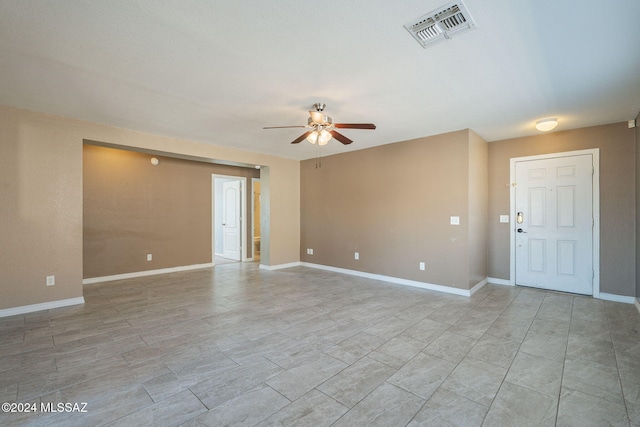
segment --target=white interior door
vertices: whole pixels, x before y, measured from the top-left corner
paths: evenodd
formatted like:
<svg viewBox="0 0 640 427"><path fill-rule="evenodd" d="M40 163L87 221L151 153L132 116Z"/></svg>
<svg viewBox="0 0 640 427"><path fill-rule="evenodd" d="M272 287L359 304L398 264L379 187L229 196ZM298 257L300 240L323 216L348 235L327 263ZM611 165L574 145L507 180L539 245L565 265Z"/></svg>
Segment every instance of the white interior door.
<svg viewBox="0 0 640 427"><path fill-rule="evenodd" d="M240 261L241 257L241 189L240 181L225 181L223 185L223 254L224 258Z"/></svg>
<svg viewBox="0 0 640 427"><path fill-rule="evenodd" d="M515 209L513 222L515 229L515 284L574 293L593 295L593 263L593 158L591 154L581 155L515 162Z"/></svg>

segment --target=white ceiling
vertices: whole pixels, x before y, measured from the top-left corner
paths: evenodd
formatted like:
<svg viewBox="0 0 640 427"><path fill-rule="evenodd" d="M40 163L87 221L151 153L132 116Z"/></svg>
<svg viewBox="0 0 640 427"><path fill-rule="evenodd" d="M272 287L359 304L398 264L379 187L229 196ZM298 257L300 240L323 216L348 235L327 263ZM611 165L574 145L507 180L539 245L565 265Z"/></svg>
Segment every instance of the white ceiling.
<svg viewBox="0 0 640 427"><path fill-rule="evenodd" d="M322 150L322 156L467 128L471 128L488 141L535 134L534 120L554 115L561 120L557 131L634 119L640 109L640 0L464 0L478 28L424 50L402 26L444 4L448 0L334 0L312 1L288 0L136 0L1 0L0 5L0 104L87 120L125 128L298 159L315 157L315 147L308 143L289 145L304 129L262 130L263 126L304 125L314 102L326 102L326 112L336 122L374 122L377 131L345 129L341 132L355 141L348 147L333 140Z"/></svg>

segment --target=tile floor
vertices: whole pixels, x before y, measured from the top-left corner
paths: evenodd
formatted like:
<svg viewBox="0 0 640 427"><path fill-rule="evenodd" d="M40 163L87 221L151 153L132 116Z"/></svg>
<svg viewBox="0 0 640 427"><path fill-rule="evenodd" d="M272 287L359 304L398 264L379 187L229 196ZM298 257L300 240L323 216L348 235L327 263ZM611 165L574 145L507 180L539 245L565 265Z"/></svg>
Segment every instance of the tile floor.
<svg viewBox="0 0 640 427"><path fill-rule="evenodd" d="M635 306L530 289L488 285L471 298L461 297L301 267L275 271L259 270L254 263L233 263L207 269L85 286L85 305L0 319L0 402L43 403L86 403L86 412L0 414L0 425L229 426L481 426L557 425L562 426L640 426L640 316Z"/></svg>

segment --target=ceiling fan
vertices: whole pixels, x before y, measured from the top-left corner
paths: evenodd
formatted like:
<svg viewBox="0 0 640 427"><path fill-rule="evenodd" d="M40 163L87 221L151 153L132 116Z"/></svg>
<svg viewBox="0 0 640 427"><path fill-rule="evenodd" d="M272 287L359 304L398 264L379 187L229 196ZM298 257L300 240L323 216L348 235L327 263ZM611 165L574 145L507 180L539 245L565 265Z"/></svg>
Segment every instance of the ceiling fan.
<svg viewBox="0 0 640 427"><path fill-rule="evenodd" d="M325 145L333 138L346 145L354 142L334 129L339 128L366 129L372 130L377 128L374 124L368 124L364 123L360 124L352 123L333 123L331 117L327 116L323 113L325 107L325 103L314 103L315 111L309 111L310 115L307 126L285 126L265 127L262 129L295 128L306 128L311 129L290 143L297 144L306 138L311 144Z"/></svg>

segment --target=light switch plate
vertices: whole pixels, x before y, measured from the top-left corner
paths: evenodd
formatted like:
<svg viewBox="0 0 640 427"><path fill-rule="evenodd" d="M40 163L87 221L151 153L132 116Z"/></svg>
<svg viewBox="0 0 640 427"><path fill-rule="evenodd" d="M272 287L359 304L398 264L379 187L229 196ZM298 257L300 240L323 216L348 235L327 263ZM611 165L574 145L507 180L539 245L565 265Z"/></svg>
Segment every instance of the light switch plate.
<svg viewBox="0 0 640 427"><path fill-rule="evenodd" d="M450 224L453 225L459 225L460 223L460 217L458 216L451 216L450 219Z"/></svg>
<svg viewBox="0 0 640 427"><path fill-rule="evenodd" d="M509 215L500 215L500 223L509 223Z"/></svg>

